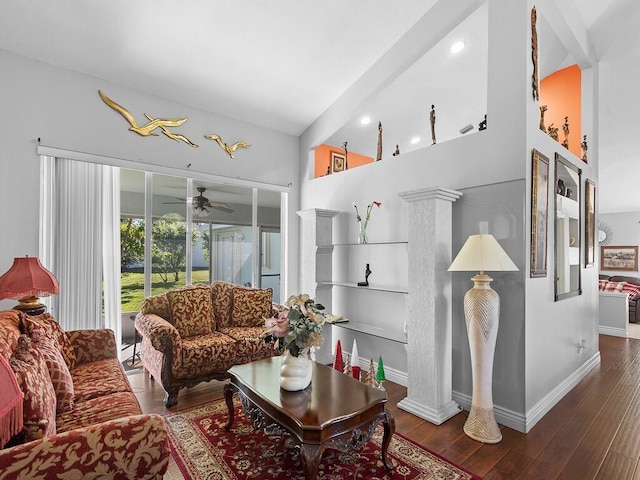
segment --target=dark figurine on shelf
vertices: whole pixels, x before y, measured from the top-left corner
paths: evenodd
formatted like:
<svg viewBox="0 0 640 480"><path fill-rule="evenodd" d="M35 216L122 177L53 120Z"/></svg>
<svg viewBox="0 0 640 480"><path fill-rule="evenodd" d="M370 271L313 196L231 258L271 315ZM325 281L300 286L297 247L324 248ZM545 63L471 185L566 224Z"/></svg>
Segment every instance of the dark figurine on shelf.
<svg viewBox="0 0 640 480"><path fill-rule="evenodd" d="M378 135L377 148L376 161L378 161L382 160L382 134L383 130L381 121L379 121L378 128Z"/></svg>
<svg viewBox="0 0 640 480"><path fill-rule="evenodd" d="M547 131L549 135L553 139L557 141L559 140L558 133L558 128L553 126L553 123L551 123L547 129Z"/></svg>
<svg viewBox="0 0 640 480"><path fill-rule="evenodd" d="M330 175L332 173L331 170L331 166L330 164L327 168L327 170L326 175Z"/></svg>
<svg viewBox="0 0 640 480"><path fill-rule="evenodd" d="M557 188L556 193L560 195L565 196L566 192L564 181L562 179L558 179L557 182Z"/></svg>
<svg viewBox="0 0 640 480"><path fill-rule="evenodd" d="M561 144L567 149L569 149L569 134L570 132L569 127L568 116L565 116L565 121L563 125L564 140Z"/></svg>
<svg viewBox="0 0 640 480"><path fill-rule="evenodd" d="M587 162L587 153L588 149L587 138L587 134L583 135L583 141L581 144L582 151L582 155L581 159L585 162Z"/></svg>
<svg viewBox="0 0 640 480"><path fill-rule="evenodd" d="M348 151L347 147L348 143L349 142L345 141L342 146L343 149L345 154L344 169L344 170L348 170Z"/></svg>
<svg viewBox="0 0 640 480"><path fill-rule="evenodd" d="M485 113L484 118L479 124L478 127L479 131L481 131L486 130L487 126L487 113L486 115Z"/></svg>
<svg viewBox="0 0 640 480"><path fill-rule="evenodd" d="M434 105L431 105L430 117L430 121L432 140L432 144L436 144L436 137L435 130L436 116L435 109Z"/></svg>
<svg viewBox="0 0 640 480"><path fill-rule="evenodd" d="M365 281L363 282L358 282L357 286L369 286L368 278L371 273L370 266L367 262L365 272Z"/></svg>
<svg viewBox="0 0 640 480"><path fill-rule="evenodd" d="M394 157L400 155L400 152L399 147L400 146L396 145L396 148L393 154L392 154Z"/></svg>
<svg viewBox="0 0 640 480"><path fill-rule="evenodd" d="M547 105L541 105L540 108L540 117L539 128L544 132L546 131L544 117L548 107Z"/></svg>

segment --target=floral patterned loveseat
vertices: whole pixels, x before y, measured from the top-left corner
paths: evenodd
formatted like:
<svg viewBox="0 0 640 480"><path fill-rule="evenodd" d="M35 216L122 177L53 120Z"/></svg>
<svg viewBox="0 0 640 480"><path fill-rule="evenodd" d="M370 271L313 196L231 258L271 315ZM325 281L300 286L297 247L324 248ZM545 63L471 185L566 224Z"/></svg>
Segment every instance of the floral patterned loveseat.
<svg viewBox="0 0 640 480"><path fill-rule="evenodd" d="M222 380L228 378L227 369L236 364L242 364L280 354L271 344L264 342L265 330L264 319L276 315L283 306L272 303L272 289L255 289L219 281L209 285L194 285L175 289L145 299L135 320L135 327L142 337L141 352L142 362L153 378L160 381L166 393L164 403L167 408L177 405L179 389L213 379Z"/></svg>
<svg viewBox="0 0 640 480"><path fill-rule="evenodd" d="M160 415L144 415L118 359L115 337L111 330L82 330L63 332L54 318L48 314L29 316L15 310L0 311L0 353L14 372L13 384L23 392L22 413L24 428L0 450L0 479L115 478L162 479L168 465L170 453L164 421Z"/></svg>

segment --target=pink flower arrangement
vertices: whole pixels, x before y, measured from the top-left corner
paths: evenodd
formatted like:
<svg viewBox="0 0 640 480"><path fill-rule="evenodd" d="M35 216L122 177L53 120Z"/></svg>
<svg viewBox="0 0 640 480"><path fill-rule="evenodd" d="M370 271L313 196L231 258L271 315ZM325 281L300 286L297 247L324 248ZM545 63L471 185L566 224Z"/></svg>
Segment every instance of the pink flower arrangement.
<svg viewBox="0 0 640 480"><path fill-rule="evenodd" d="M317 347L322 344L323 338L321 334L323 325L326 317L319 311L324 310L324 306L316 303L306 294L296 296L290 296L285 303L286 309L282 310L274 317L265 319L265 326L268 330L265 338L265 342L274 342L278 347L288 351L295 357L309 352L312 347Z"/></svg>

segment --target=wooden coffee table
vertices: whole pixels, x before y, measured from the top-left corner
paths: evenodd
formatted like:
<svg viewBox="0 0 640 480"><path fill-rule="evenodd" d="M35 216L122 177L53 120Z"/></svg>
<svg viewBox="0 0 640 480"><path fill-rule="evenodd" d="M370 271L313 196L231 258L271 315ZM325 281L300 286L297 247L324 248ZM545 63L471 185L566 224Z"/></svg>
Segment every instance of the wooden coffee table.
<svg viewBox="0 0 640 480"><path fill-rule="evenodd" d="M275 357L232 367L229 371L230 381L223 389L229 412L229 420L225 428L230 432L234 419L233 394L238 393L245 412L256 428L263 429L267 435L287 434L301 446L301 463L307 479L316 479L322 454L327 447L343 451L361 448L369 441L377 425L382 423L384 427L381 455L385 468L391 472L392 466L387 457L388 446L395 429L395 421L391 413L386 410L387 392L369 386L330 367L314 362L311 386L302 391L292 392L282 390L279 385L281 358Z"/></svg>

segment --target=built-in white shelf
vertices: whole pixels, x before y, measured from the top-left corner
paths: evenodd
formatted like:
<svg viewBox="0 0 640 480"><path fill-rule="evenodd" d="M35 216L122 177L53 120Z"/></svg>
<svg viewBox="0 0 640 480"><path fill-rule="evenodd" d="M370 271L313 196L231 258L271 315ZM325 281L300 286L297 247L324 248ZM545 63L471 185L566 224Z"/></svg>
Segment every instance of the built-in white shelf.
<svg viewBox="0 0 640 480"><path fill-rule="evenodd" d="M332 323L333 326L356 332L399 343L406 344L407 340L406 335L402 333L395 332L389 329L384 329L363 323L350 320L346 321L347 322Z"/></svg>
<svg viewBox="0 0 640 480"><path fill-rule="evenodd" d="M334 246L350 247L353 246L362 247L380 245L408 245L408 241L391 241L389 242L370 242L362 244L356 243L338 243L331 245Z"/></svg>
<svg viewBox="0 0 640 480"><path fill-rule="evenodd" d="M342 282L318 282L318 285L335 286L339 287L360 289L365 290L385 292L404 294L408 294L408 291L403 289L398 289L391 287L377 286L373 285L365 286L360 286L356 283Z"/></svg>

